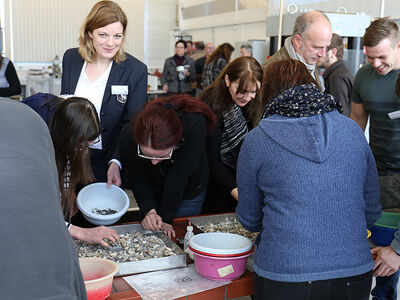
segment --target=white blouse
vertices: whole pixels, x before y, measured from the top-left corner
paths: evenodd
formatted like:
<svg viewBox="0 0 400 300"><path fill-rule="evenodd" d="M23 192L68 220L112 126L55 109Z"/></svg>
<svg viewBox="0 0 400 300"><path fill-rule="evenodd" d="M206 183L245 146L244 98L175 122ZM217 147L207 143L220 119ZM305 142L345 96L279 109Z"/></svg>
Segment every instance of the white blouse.
<svg viewBox="0 0 400 300"><path fill-rule="evenodd" d="M87 65L86 61L85 61L82 68L74 94L76 96L86 98L93 103L96 109L98 115L100 120L100 112L106 86L108 79L113 63L113 61L111 61L107 69L99 78L92 82L90 80L87 75L85 70ZM100 142L90 146L90 148L102 150L101 134L100 137Z"/></svg>

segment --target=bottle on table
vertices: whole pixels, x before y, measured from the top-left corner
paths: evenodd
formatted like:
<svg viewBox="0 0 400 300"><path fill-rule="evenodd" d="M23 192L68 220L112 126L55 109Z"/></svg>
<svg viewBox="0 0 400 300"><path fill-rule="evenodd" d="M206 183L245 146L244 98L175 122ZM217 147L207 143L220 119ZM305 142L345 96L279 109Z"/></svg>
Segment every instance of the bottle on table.
<svg viewBox="0 0 400 300"><path fill-rule="evenodd" d="M187 227L187 231L184 238L184 251L190 255L188 256L192 259L193 259L193 255L192 251L188 248L189 241L194 235L193 230L193 226L191 226L191 222L190 219Z"/></svg>

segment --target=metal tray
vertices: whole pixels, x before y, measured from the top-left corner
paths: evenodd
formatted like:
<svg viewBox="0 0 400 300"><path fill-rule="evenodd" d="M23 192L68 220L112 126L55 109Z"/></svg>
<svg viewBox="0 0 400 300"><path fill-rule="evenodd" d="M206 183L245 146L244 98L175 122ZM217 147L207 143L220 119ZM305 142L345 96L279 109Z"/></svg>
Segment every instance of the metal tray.
<svg viewBox="0 0 400 300"><path fill-rule="evenodd" d="M207 225L211 223L220 224L222 225L225 224L239 223L235 213L228 213L224 214L212 215L206 216L194 217L190 218L192 224L196 226L200 229L201 226Z"/></svg>
<svg viewBox="0 0 400 300"><path fill-rule="evenodd" d="M220 231L234 233L244 236L248 238L254 242L258 233L253 233L245 229L240 223L235 213L227 213L225 214L211 215L207 216L195 217L191 218L191 223L197 227L202 231L204 227L208 227L205 231Z"/></svg>
<svg viewBox="0 0 400 300"><path fill-rule="evenodd" d="M145 231L141 225L142 224L131 224L127 225L111 226L109 227L115 229L118 234L122 234L128 232L132 233L134 232L138 232L151 235L154 234L164 242L166 246L170 247L177 255L160 258L158 258L129 262L118 263L119 267L119 272L114 276L120 276L124 275L141 273L145 272L168 269L186 266L186 255L183 250L176 245L167 235L162 232Z"/></svg>

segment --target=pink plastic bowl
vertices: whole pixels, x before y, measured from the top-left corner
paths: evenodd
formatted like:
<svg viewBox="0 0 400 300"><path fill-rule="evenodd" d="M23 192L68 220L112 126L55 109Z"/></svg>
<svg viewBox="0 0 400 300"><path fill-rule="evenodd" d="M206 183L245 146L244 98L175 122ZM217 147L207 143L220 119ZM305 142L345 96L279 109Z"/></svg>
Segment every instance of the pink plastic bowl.
<svg viewBox="0 0 400 300"><path fill-rule="evenodd" d="M189 249L193 252L196 269L199 274L209 279L220 281L237 279L245 272L246 268L247 258L253 253L253 244L250 239L237 234L218 232L211 232L198 234L191 238L189 242Z"/></svg>
<svg viewBox="0 0 400 300"><path fill-rule="evenodd" d="M241 256L229 257L219 257L209 256L193 252L194 256L195 266L198 273L205 277L209 279L218 281L233 280L237 279L245 273L246 268L247 258L253 253L249 253Z"/></svg>
<svg viewBox="0 0 400 300"><path fill-rule="evenodd" d="M118 265L114 262L110 260L106 259L91 257L86 257L84 258L79 258L79 262L81 271L84 279L87 295L88 300L103 300L109 297L111 293L112 285L113 281L113 277L118 271Z"/></svg>

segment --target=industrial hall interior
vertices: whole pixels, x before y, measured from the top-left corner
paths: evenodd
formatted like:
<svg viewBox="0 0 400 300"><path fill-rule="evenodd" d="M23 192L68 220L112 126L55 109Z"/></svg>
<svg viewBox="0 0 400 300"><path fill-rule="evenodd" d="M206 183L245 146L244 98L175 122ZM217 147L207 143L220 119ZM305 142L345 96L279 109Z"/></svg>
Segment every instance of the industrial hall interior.
<svg viewBox="0 0 400 300"><path fill-rule="evenodd" d="M29 0L0 0L0 231L1 299L166 300L400 300L400 0Z"/></svg>

